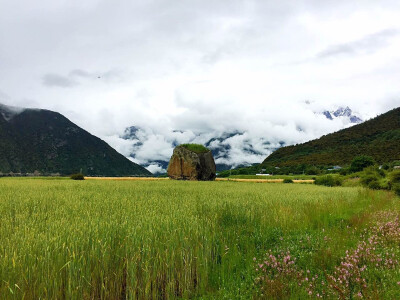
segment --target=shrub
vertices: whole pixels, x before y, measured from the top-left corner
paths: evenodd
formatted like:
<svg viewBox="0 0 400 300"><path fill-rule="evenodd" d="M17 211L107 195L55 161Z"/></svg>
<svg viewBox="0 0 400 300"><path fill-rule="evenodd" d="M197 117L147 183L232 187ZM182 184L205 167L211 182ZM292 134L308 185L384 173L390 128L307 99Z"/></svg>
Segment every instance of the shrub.
<svg viewBox="0 0 400 300"><path fill-rule="evenodd" d="M375 162L374 161L372 157L364 155L359 156L355 157L351 163L350 170L352 172L357 172L361 171L367 167L370 166L374 165Z"/></svg>
<svg viewBox="0 0 400 300"><path fill-rule="evenodd" d="M378 166L374 165L375 166L370 166L364 169L363 171L364 173L375 174L379 176L380 177L385 177L386 175L386 173L384 169L380 169Z"/></svg>
<svg viewBox="0 0 400 300"><path fill-rule="evenodd" d="M326 176L321 176L316 178L315 183L317 185L322 185L331 187L336 186L341 186L342 184L342 180L340 177L336 176L328 175L324 175Z"/></svg>
<svg viewBox="0 0 400 300"><path fill-rule="evenodd" d="M314 166L310 167L309 167L305 170L305 174L308 175L317 175L321 173L321 170Z"/></svg>
<svg viewBox="0 0 400 300"><path fill-rule="evenodd" d="M366 174L362 176L360 180L361 184L365 186L369 186L371 182L377 182L379 181L379 177L375 174Z"/></svg>
<svg viewBox="0 0 400 300"><path fill-rule="evenodd" d="M395 183L397 184L392 185L392 189L399 197L400 195L400 183Z"/></svg>
<svg viewBox="0 0 400 300"><path fill-rule="evenodd" d="M373 180L368 183L368 188L376 190L381 189L382 189L382 187L379 182L378 180Z"/></svg>
<svg viewBox="0 0 400 300"><path fill-rule="evenodd" d="M360 181L362 185L371 189L390 189L391 184L386 177L386 174L384 170L379 168L375 166L372 166L365 168L363 172L360 173L360 177L361 177Z"/></svg>
<svg viewBox="0 0 400 300"><path fill-rule="evenodd" d="M388 178L384 178L379 181L379 182L381 189L383 189L390 190L392 185L389 179Z"/></svg>
<svg viewBox="0 0 400 300"><path fill-rule="evenodd" d="M392 184L399 183L400 183L400 170L396 170L392 172L389 177L390 177L390 181Z"/></svg>
<svg viewBox="0 0 400 300"><path fill-rule="evenodd" d="M70 175L70 179L75 180L83 180L85 179L83 174L81 173L78 173Z"/></svg>
<svg viewBox="0 0 400 300"><path fill-rule="evenodd" d="M200 144L181 144L180 147L183 147L191 151L198 153L205 153L210 151L209 149L204 146Z"/></svg>
<svg viewBox="0 0 400 300"><path fill-rule="evenodd" d="M293 180L288 178L285 178L283 181L283 183L293 183Z"/></svg>
<svg viewBox="0 0 400 300"><path fill-rule="evenodd" d="M394 191L397 195L400 195L400 170L396 170L392 172L391 172L388 177L389 177L388 182L388 187Z"/></svg>

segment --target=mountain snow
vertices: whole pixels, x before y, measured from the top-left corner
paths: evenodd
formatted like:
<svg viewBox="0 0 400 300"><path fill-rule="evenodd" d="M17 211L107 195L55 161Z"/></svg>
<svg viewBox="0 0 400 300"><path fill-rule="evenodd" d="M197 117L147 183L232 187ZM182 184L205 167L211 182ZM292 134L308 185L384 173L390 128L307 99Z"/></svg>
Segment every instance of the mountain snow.
<svg viewBox="0 0 400 300"><path fill-rule="evenodd" d="M146 127L130 126L119 137L124 140L131 146L128 155L131 160L145 167L155 173L165 173L174 147L183 143L197 143L205 145L212 151L218 171L259 163L275 150L279 148L297 142L289 140L284 135L286 132L279 129L278 125L272 124L272 129L268 128L266 132L261 131L257 135L248 131L235 129L228 131L200 132L196 132L192 130L172 130L163 133L154 131L151 127ZM341 124L339 128L345 128L363 121L348 107L339 107L332 110L313 111L316 116L326 116L319 121L327 123L327 119L338 124ZM296 131L299 135L304 137L300 142L312 139L306 128L301 124L292 124L292 126L289 121L284 130Z"/></svg>

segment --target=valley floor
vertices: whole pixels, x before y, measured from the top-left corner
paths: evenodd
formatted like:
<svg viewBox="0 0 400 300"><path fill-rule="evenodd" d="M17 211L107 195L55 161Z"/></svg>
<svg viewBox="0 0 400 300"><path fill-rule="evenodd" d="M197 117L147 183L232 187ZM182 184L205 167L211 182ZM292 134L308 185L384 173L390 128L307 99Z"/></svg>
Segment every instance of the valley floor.
<svg viewBox="0 0 400 300"><path fill-rule="evenodd" d="M326 187L309 184L258 184L251 182L218 181L214 182L192 182L165 180L86 180L82 181L21 178L0 178L0 299L169 299L184 298L207 299L348 298L400 299L400 248L399 198L390 192L368 190L356 187Z"/></svg>

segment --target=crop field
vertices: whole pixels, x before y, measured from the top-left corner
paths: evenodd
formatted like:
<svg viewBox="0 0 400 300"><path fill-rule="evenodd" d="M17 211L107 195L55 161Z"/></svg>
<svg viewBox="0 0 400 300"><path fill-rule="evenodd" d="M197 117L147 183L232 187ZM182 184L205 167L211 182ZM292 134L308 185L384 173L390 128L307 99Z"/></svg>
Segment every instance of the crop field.
<svg viewBox="0 0 400 300"><path fill-rule="evenodd" d="M267 184L225 181L208 182L108 180L86 180L82 181L17 178L0 178L0 299L232 299L321 298L328 299L367 298L400 299L400 249L399 198L388 192L349 187L330 188L308 184Z"/></svg>

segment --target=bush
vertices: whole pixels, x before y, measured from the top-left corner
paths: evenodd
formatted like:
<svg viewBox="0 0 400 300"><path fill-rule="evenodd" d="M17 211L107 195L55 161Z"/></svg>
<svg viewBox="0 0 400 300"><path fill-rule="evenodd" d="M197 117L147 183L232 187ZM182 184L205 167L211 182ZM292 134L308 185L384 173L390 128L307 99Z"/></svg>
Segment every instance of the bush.
<svg viewBox="0 0 400 300"><path fill-rule="evenodd" d="M209 149L204 146L200 144L181 144L180 147L183 147L193 152L198 153L205 153L210 151Z"/></svg>
<svg viewBox="0 0 400 300"><path fill-rule="evenodd" d="M288 178L285 178L283 181L283 183L293 183L293 180Z"/></svg>
<svg viewBox="0 0 400 300"><path fill-rule="evenodd" d="M314 166L310 167L309 167L305 170L305 174L308 175L317 175L321 173L321 170Z"/></svg>
<svg viewBox="0 0 400 300"><path fill-rule="evenodd" d="M368 188L376 190L381 189L382 189L382 187L379 182L378 180L373 180L369 182L367 186L368 186Z"/></svg>
<svg viewBox="0 0 400 300"><path fill-rule="evenodd" d="M391 184L386 175L385 171L375 166L372 166L365 168L363 172L360 173L360 181L362 185L371 189L390 189Z"/></svg>
<svg viewBox="0 0 400 300"><path fill-rule="evenodd" d="M81 173L78 173L70 175L70 179L75 180L83 180L85 179L83 174Z"/></svg>
<svg viewBox="0 0 400 300"><path fill-rule="evenodd" d="M390 190L391 188L395 193L399 195L400 183L400 170L396 170L392 172L391 172L388 177L388 182L387 184Z"/></svg>
<svg viewBox="0 0 400 300"><path fill-rule="evenodd" d="M374 165L375 162L374 161L372 157L364 155L359 156L355 157L351 163L350 170L352 172L357 172L361 171L367 167Z"/></svg>
<svg viewBox="0 0 400 300"><path fill-rule="evenodd" d="M379 168L378 166L374 165L375 166L370 166L366 168L361 172L360 173L361 177L364 174L373 174L379 177L385 177L386 174L384 170L380 169Z"/></svg>
<svg viewBox="0 0 400 300"><path fill-rule="evenodd" d="M390 182L393 184L400 183L400 170L396 170L392 172L391 171L389 178L390 176Z"/></svg>
<svg viewBox="0 0 400 300"><path fill-rule="evenodd" d="M371 182L377 182L379 181L379 177L375 174L365 174L367 175L363 175L360 180L361 184L365 186L369 186Z"/></svg>
<svg viewBox="0 0 400 300"><path fill-rule="evenodd" d="M392 185L389 179L388 178L384 178L379 181L379 182L381 189L383 189L390 190Z"/></svg>
<svg viewBox="0 0 400 300"><path fill-rule="evenodd" d="M328 175L324 175L326 176L321 176L316 178L315 183L317 185L322 185L331 187L336 186L341 186L342 184L342 180L340 177L336 176Z"/></svg>
<svg viewBox="0 0 400 300"><path fill-rule="evenodd" d="M395 183L397 184L392 185L392 189L395 193L396 194L399 196L400 196L400 183Z"/></svg>

